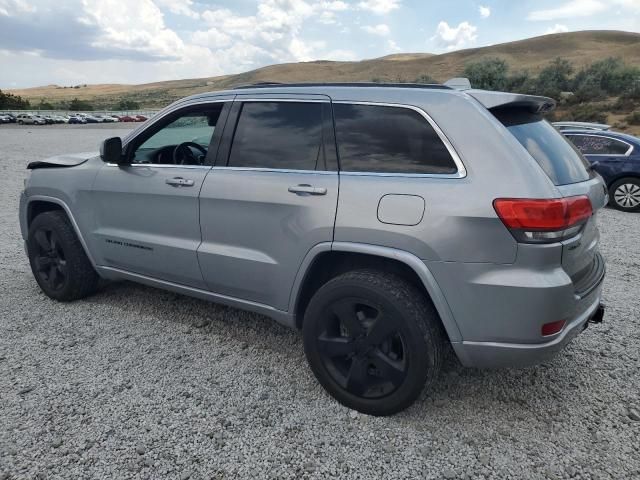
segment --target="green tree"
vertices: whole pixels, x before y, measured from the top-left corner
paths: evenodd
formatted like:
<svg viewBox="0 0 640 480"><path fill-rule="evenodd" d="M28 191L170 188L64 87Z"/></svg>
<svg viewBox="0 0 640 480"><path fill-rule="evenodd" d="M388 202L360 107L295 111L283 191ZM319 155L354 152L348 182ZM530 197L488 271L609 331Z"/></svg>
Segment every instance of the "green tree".
<svg viewBox="0 0 640 480"><path fill-rule="evenodd" d="M13 109L17 110L30 108L30 101L26 100L19 96L7 93L5 93L0 90L0 109Z"/></svg>
<svg viewBox="0 0 640 480"><path fill-rule="evenodd" d="M78 98L74 98L70 103L69 106L69 110L74 111L91 111L93 110L93 106L88 102L83 100L79 100Z"/></svg>
<svg viewBox="0 0 640 480"><path fill-rule="evenodd" d="M573 66L568 60L558 57L542 70L538 76L536 90L538 94L556 98L560 97L560 92L570 90L572 85L571 78L573 71Z"/></svg>
<svg viewBox="0 0 640 480"><path fill-rule="evenodd" d="M505 90L507 85L507 79L508 65L505 60L498 58L489 58L481 61L467 64L464 70L464 76L468 78L473 88L492 90Z"/></svg>
<svg viewBox="0 0 640 480"><path fill-rule="evenodd" d="M599 89L611 95L618 95L623 93L632 88L634 84L640 77L640 69L636 67L626 65L622 59L611 57L593 63L588 67L583 69L575 76L574 83L574 88L577 90L582 86L587 83L593 86L597 85Z"/></svg>
<svg viewBox="0 0 640 480"><path fill-rule="evenodd" d="M48 102L43 99L41 99L41 100L37 107L40 110L53 110L56 108L52 104Z"/></svg>
<svg viewBox="0 0 640 480"><path fill-rule="evenodd" d="M122 99L118 105L117 109L122 110L138 110L140 109L140 105L138 102L130 100L126 100Z"/></svg>

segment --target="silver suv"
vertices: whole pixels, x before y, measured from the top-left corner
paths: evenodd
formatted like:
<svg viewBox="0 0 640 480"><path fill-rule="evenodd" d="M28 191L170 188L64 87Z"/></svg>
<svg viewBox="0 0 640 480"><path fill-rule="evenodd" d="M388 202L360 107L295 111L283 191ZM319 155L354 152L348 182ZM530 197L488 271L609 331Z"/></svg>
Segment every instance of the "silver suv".
<svg viewBox="0 0 640 480"><path fill-rule="evenodd" d="M408 407L437 376L449 344L463 365L475 367L523 366L543 361L566 345L592 321L602 319L601 289L605 268L599 252L595 213L608 202L602 178L589 170L580 154L541 115L555 106L549 98L473 90L464 91L440 85L294 84L257 86L197 95L178 101L123 138L106 139L98 154L65 155L29 164L32 173L21 196L20 224L33 274L41 289L54 300L71 301L95 292L99 279L125 279L257 312L302 331L307 359L320 384L341 403L370 415L388 415Z"/></svg>

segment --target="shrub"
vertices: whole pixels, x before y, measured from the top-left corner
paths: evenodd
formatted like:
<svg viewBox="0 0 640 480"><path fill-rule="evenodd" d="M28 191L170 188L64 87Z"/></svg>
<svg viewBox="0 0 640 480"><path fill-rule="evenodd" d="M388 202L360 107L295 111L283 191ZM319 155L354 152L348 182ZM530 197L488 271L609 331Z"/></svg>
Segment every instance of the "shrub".
<svg viewBox="0 0 640 480"><path fill-rule="evenodd" d="M70 103L69 106L69 110L74 111L91 111L93 110L93 106L88 102L83 100L79 100L78 98L74 98Z"/></svg>
<svg viewBox="0 0 640 480"><path fill-rule="evenodd" d="M538 94L555 98L559 98L561 92L571 90L571 85L570 76L573 72L573 66L568 60L558 57L552 61L552 63L543 69L538 76L536 84L536 90Z"/></svg>
<svg viewBox="0 0 640 480"><path fill-rule="evenodd" d="M625 119L628 124L635 125L640 125L640 111L635 111L628 115Z"/></svg>
<svg viewBox="0 0 640 480"><path fill-rule="evenodd" d="M507 86L507 78L508 66L505 60L498 58L490 58L478 62L466 64L464 71L464 76L468 78L473 88L492 90L505 90Z"/></svg>
<svg viewBox="0 0 640 480"><path fill-rule="evenodd" d="M414 83L416 83L433 84L438 83L434 78L427 74L420 74L414 81Z"/></svg>
<svg viewBox="0 0 640 480"><path fill-rule="evenodd" d="M568 119L567 117L566 120L586 122L605 123L607 122L607 115L600 106L583 103L571 106L567 112Z"/></svg>

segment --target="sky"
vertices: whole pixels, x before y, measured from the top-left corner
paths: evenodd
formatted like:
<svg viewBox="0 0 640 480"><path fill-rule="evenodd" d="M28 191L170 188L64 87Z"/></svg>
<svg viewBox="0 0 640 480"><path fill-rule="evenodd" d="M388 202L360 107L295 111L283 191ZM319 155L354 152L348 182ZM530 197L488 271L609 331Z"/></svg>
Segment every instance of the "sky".
<svg viewBox="0 0 640 480"><path fill-rule="evenodd" d="M621 30L640 32L640 0L252 0L0 0L0 88L19 88L52 84L68 86L88 83L142 83L175 79L205 77L237 73L276 63L318 60L357 60L404 52L423 52L438 53L511 41L551 33L591 29Z"/></svg>

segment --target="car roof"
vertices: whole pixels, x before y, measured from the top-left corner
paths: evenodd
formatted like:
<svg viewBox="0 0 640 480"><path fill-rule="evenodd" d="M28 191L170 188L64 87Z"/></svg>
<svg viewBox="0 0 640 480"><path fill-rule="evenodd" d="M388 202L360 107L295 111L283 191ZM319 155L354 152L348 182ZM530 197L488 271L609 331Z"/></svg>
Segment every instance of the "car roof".
<svg viewBox="0 0 640 480"><path fill-rule="evenodd" d="M576 134L585 135L600 136L623 140L629 142L633 143L636 145L640 145L640 138L636 137L632 135L620 132L612 131L604 131L585 129L573 129L569 130L564 130L560 132L564 135L578 135Z"/></svg>

